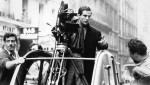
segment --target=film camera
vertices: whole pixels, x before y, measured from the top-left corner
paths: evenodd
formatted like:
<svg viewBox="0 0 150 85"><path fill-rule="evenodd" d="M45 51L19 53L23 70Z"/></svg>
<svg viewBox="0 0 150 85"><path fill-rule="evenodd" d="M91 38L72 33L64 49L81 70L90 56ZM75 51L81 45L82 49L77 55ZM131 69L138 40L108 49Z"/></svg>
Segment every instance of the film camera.
<svg viewBox="0 0 150 85"><path fill-rule="evenodd" d="M57 18L56 25L52 30L52 32L54 36L59 43L66 43L68 44L70 36L71 36L71 33L76 33L78 30L79 24L77 24L78 16L77 18L77 13L73 13L75 12L71 9L68 9L68 4L64 4L64 2L62 1L59 9Z"/></svg>

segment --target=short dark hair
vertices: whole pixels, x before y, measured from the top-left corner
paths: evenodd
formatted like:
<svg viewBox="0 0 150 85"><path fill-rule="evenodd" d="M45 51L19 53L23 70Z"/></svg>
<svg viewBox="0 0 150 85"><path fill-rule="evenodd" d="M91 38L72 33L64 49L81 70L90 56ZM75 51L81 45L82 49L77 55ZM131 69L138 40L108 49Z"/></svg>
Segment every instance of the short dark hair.
<svg viewBox="0 0 150 85"><path fill-rule="evenodd" d="M86 6L81 6L78 11L78 14L82 15L82 12L85 11L91 11L90 7Z"/></svg>
<svg viewBox="0 0 150 85"><path fill-rule="evenodd" d="M135 39L130 39L130 41L128 43L129 50L132 54L136 53L140 55L146 55L147 53L147 48L145 44L140 40L139 41L136 37Z"/></svg>
<svg viewBox="0 0 150 85"><path fill-rule="evenodd" d="M15 41L18 42L17 35L13 33L5 33L3 39L4 43L6 40L6 38L13 37L15 37Z"/></svg>
<svg viewBox="0 0 150 85"><path fill-rule="evenodd" d="M38 46L38 50L43 50L42 46L40 44L36 43L32 43L30 46L30 51L32 47L32 46L37 45Z"/></svg>

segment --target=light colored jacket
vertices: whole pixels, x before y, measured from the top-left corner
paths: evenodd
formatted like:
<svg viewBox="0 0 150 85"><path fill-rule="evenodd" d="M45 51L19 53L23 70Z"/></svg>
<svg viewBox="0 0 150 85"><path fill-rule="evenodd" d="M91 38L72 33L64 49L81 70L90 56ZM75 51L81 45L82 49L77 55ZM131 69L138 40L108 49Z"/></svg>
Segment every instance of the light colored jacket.
<svg viewBox="0 0 150 85"><path fill-rule="evenodd" d="M133 75L135 79L133 82L132 81L130 85L150 85L150 57L148 56L147 58L142 61L138 64L137 65L133 70Z"/></svg>

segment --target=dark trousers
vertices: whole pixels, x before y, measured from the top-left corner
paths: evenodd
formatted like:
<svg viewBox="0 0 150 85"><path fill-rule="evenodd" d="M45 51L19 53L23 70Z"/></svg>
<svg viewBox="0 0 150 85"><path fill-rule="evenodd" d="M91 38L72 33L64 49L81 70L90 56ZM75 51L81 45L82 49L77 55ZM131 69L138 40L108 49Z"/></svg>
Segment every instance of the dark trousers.
<svg viewBox="0 0 150 85"><path fill-rule="evenodd" d="M66 79L65 80L66 84L64 85L83 85L80 79L78 74L75 70L75 69L71 60L68 60L66 64L67 70ZM75 60L76 64L77 62L80 67L83 73L84 73L84 71L83 66L84 68L83 64L83 60ZM74 53L74 56L78 58L81 57L80 54L78 54Z"/></svg>
<svg viewBox="0 0 150 85"><path fill-rule="evenodd" d="M85 60L84 63L84 75L89 85L91 85L92 77L94 66L94 61L89 60Z"/></svg>

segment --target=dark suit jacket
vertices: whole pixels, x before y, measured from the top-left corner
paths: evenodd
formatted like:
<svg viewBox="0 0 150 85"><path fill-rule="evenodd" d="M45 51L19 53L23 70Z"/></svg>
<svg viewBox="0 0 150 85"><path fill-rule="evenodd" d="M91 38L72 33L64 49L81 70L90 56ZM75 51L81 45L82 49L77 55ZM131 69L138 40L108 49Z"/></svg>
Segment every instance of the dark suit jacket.
<svg viewBox="0 0 150 85"><path fill-rule="evenodd" d="M96 29L89 26L87 26L87 29L85 39L81 36L85 35L81 32L84 30L79 30L83 28L79 28L78 33L74 33L72 38L71 39L71 46L70 44L71 49L74 53L78 53L82 55L82 57L95 58L96 48L97 47L101 48L100 47L100 46L98 42L99 41L101 40L101 32L97 30Z"/></svg>
<svg viewBox="0 0 150 85"><path fill-rule="evenodd" d="M6 67L6 61L10 61L14 60L14 58L10 56L8 52L6 50L2 50L0 53L0 85L9 85L14 72L15 68L14 68L10 70L9 71Z"/></svg>
<svg viewBox="0 0 150 85"><path fill-rule="evenodd" d="M73 53L78 53L82 55L82 57L91 58L95 58L96 50L96 49L98 46L100 50L100 44L97 42L101 40L101 32L97 30L96 29L89 26L88 25L85 38L84 40L82 36L83 36L82 32L80 35L80 31L75 35L71 43L71 46L70 46L72 50ZM91 83L92 73L93 73L94 61L84 60L84 74L89 84ZM76 39L76 38L80 38L81 39ZM83 42L85 43L82 43Z"/></svg>
<svg viewBox="0 0 150 85"><path fill-rule="evenodd" d="M97 47L99 47L99 45L98 41L102 40L101 39L101 32L89 26L89 28L88 28L84 42L84 52L83 56L91 58L95 58L96 48Z"/></svg>

